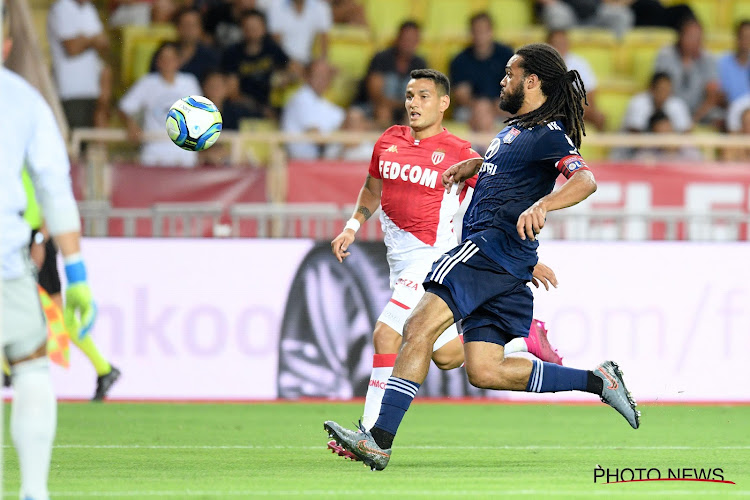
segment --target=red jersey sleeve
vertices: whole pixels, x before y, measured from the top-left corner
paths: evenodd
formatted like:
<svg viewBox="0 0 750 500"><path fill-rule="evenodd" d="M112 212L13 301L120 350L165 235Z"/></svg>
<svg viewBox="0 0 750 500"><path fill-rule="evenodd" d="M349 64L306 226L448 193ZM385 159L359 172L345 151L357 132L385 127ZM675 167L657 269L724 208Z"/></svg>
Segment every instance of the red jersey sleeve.
<svg viewBox="0 0 750 500"><path fill-rule="evenodd" d="M374 146L369 168L369 173L372 177L377 179L381 179L381 176L379 166L379 157L381 152L382 142L383 137L382 134Z"/></svg>
<svg viewBox="0 0 750 500"><path fill-rule="evenodd" d="M470 147L465 147L467 148L462 149L459 156L459 162L470 159L475 158L483 158L477 152ZM477 175L465 181L465 185L469 187L474 188L477 180ZM465 186L463 195L465 193L466 188Z"/></svg>

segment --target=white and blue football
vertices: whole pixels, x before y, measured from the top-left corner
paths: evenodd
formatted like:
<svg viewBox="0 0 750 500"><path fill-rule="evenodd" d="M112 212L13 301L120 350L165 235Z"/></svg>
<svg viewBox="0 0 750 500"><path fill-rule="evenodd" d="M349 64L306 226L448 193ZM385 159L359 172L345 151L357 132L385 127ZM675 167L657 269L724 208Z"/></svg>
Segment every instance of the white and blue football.
<svg viewBox="0 0 750 500"><path fill-rule="evenodd" d="M209 148L218 140L222 127L222 117L214 103L203 96L187 96L174 103L170 109L166 121L166 129L170 138L178 147L189 151L201 151Z"/></svg>

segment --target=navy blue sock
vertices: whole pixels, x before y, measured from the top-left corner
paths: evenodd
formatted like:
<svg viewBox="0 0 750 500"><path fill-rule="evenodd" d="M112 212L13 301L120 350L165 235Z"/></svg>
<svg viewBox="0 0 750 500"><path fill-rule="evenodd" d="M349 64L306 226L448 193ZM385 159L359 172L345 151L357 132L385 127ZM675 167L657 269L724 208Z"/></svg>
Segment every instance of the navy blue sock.
<svg viewBox="0 0 750 500"><path fill-rule="evenodd" d="M391 448L393 439L402 420L420 386L420 384L407 380L391 376L388 380L382 402L379 417L372 430L373 437L379 446L384 449Z"/></svg>
<svg viewBox="0 0 750 500"><path fill-rule="evenodd" d="M575 369L537 360L533 360L533 368L526 388L526 392L547 392L570 391L576 390L587 392L593 392L589 383L589 376L591 372L587 370Z"/></svg>

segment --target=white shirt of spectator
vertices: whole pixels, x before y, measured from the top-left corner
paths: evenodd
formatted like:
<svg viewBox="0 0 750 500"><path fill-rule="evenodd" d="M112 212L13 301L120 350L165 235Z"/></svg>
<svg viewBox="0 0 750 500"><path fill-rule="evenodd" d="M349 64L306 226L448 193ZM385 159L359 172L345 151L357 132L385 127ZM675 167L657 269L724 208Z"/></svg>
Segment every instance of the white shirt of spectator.
<svg viewBox="0 0 750 500"><path fill-rule="evenodd" d="M628 104L623 120L622 129L627 130L636 130L644 132L648 129L648 123L655 110L652 96L647 90L632 97ZM692 120L691 115L686 103L678 97L674 96L670 96L665 102L662 109L669 119L675 131L680 132L685 132L691 129L692 125Z"/></svg>
<svg viewBox="0 0 750 500"><path fill-rule="evenodd" d="M314 40L318 33L326 33L332 28L332 14L330 6L322 0L305 0L302 12L298 13L294 7L291 0L276 0L267 11L269 33L280 35L282 48L291 59L306 64L310 62Z"/></svg>
<svg viewBox="0 0 750 500"><path fill-rule="evenodd" d="M186 73L177 73L174 82L170 84L157 73L149 73L137 81L126 93L120 101L119 106L122 111L131 116L143 113L142 127L144 132L155 132L163 134L164 140L153 142L144 142L141 152L140 162L148 166L177 166L192 167L197 164L198 157L196 153L183 150L170 141L166 133L165 122L170 108L178 99L191 95L201 95L201 89L197 80L194 75Z"/></svg>
<svg viewBox="0 0 750 500"><path fill-rule="evenodd" d="M727 112L726 123L727 129L729 132L736 133L741 132L742 124L742 116L747 109L750 109L750 94L747 94L734 100L730 105Z"/></svg>
<svg viewBox="0 0 750 500"><path fill-rule="evenodd" d="M50 107L38 91L19 76L0 66L0 106L3 111L0 115L0 128L3 132L2 157L0 165L0 257L2 264L2 280L13 279L28 273L28 265L21 250L28 246L31 230L23 217L27 204L26 195L21 178L22 169L25 165L35 186L35 192L50 231L54 234L80 230L80 220L69 174L70 168L65 144Z"/></svg>
<svg viewBox="0 0 750 500"><path fill-rule="evenodd" d="M281 125L283 131L291 133L301 133L315 128L322 133L332 132L340 128L345 118L345 111L340 107L317 95L309 85L305 85L293 95L285 106L282 114ZM300 159L316 159L320 156L317 145L312 143L288 144L288 151L291 158Z"/></svg>
<svg viewBox="0 0 750 500"><path fill-rule="evenodd" d="M59 94L62 100L78 99L94 99L100 96L100 77L102 64L98 54L94 48L90 48L74 56L68 56L62 42L81 36L91 37L103 32L103 26L99 18L97 10L89 0L82 4L74 0L57 0L48 13L47 27L54 72Z"/></svg>
<svg viewBox="0 0 750 500"><path fill-rule="evenodd" d="M577 70L579 73L587 92L590 92L596 90L598 83L594 72L586 59L576 54L569 52L564 59L568 70Z"/></svg>

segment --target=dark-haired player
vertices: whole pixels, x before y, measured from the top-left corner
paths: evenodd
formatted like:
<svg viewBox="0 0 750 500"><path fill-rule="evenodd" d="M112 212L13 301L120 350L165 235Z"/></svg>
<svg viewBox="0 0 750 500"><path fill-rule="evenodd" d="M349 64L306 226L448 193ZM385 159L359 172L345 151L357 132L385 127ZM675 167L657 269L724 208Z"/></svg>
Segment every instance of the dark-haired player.
<svg viewBox="0 0 750 500"><path fill-rule="evenodd" d="M340 262L345 258L359 228L380 205L393 295L376 322L373 337L375 352L372 375L368 385L362 423L368 429L373 426L380 413L380 404L398 352L405 321L424 294L422 283L435 260L457 244L453 228L453 217L467 188L446 192L440 179L449 166L466 159L481 158L467 142L453 135L442 127L443 114L450 104L450 86L448 78L440 72L428 68L411 71L405 94L405 105L409 118L409 126L394 126L385 131L375 145L368 175L357 199L357 208L342 233L332 241L332 251ZM534 321L526 336L515 339L506 346L506 352L529 352L541 359L560 364L561 359L548 343L543 322ZM464 361L463 348L455 325L451 325L434 342L431 357L440 369L458 368ZM549 281L556 285L554 273L540 263L534 274L547 288ZM335 451L340 452L333 442L328 445ZM473 187L475 178L466 181Z"/></svg>
<svg viewBox="0 0 750 500"><path fill-rule="evenodd" d="M517 337L526 337L532 320L533 296L526 284L532 277L532 270L537 261L537 235L544 225L547 212L572 206L584 200L596 190L595 180L578 151L584 133L583 108L585 89L576 71L568 71L559 53L547 44L533 44L523 47L509 60L503 80L500 107L513 115L507 126L491 142L484 159L468 159L451 167L443 175L442 182L447 189L478 174L474 194L464 220L464 241L435 262L424 284L426 292L406 322L403 341L383 398L379 417L372 429L349 430L329 420L323 426L338 443L374 469L383 470L390 459L392 442L403 417L427 373L433 343L449 325L461 320L464 337L465 364L470 383L481 388L534 392L583 391L596 394L623 415L633 428L639 427L639 414L615 363L607 360L592 371L574 369L536 360L505 356L504 344ZM561 172L568 180L558 191L552 192L556 178Z"/></svg>

